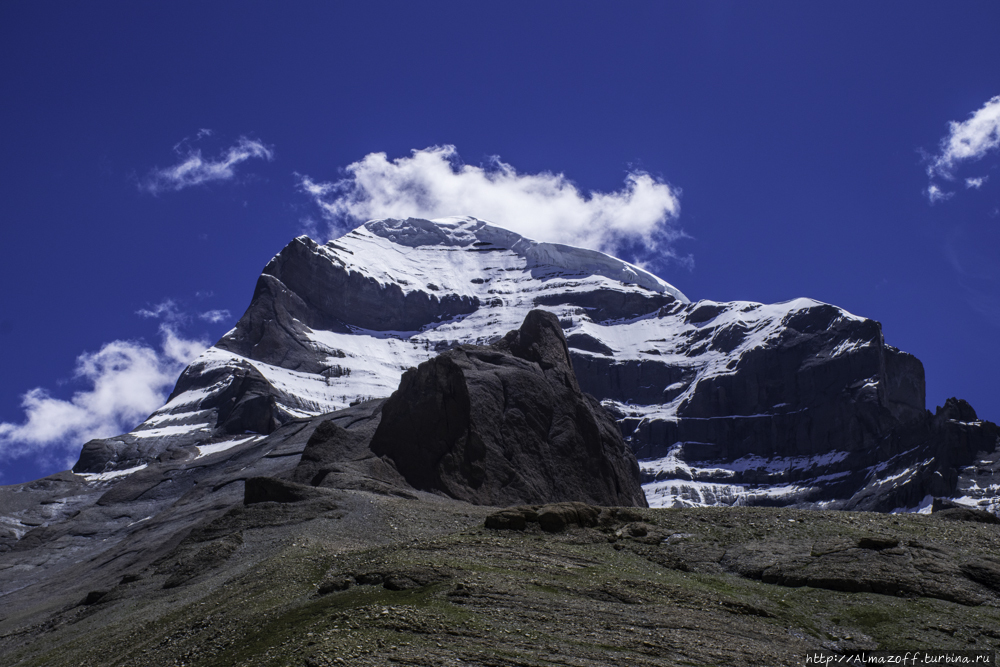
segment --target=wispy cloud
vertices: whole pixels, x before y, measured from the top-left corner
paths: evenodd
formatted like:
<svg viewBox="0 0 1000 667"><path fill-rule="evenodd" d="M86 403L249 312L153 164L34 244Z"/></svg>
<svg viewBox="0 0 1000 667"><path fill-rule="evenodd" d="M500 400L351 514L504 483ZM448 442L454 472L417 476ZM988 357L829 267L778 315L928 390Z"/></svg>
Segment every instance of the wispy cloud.
<svg viewBox="0 0 1000 667"><path fill-rule="evenodd" d="M583 192L563 174L545 172L525 175L496 157L483 166L463 165L454 146L447 145L412 151L412 156L389 160L385 153L372 153L345 168L347 178L334 182L320 182L300 175L300 188L316 202L330 226L331 238L369 219L417 217L425 219L469 214L490 221L534 239L576 245L609 252L626 245L639 245L662 256L672 255L672 242L684 235L675 225L680 210L679 191L642 170L626 173L623 189L611 193Z"/></svg>
<svg viewBox="0 0 1000 667"><path fill-rule="evenodd" d="M230 319L231 315L229 310L225 309L219 309L217 310L212 310L201 313L198 316L199 319L212 323L218 323Z"/></svg>
<svg viewBox="0 0 1000 667"><path fill-rule="evenodd" d="M26 416L21 423L0 422L0 456L9 457L33 455L41 458L75 453L85 441L126 432L163 404L167 395L183 368L209 345L207 341L187 339L178 334L173 327L163 323L160 328L161 340L158 348L139 342L119 340L105 344L98 352L80 354L73 376L87 386L67 400L54 397L44 388L34 388L24 394L21 402Z"/></svg>
<svg viewBox="0 0 1000 667"><path fill-rule="evenodd" d="M175 301L171 299L166 299L161 302L152 306L136 311L136 314L144 318L157 319L163 319L169 322L175 322L184 319L184 315L179 309Z"/></svg>
<svg viewBox="0 0 1000 667"><path fill-rule="evenodd" d="M956 171L963 164L980 160L1000 147L1000 94L986 102L984 106L972 113L969 119L961 122L953 121L949 122L949 133L941 140L937 154L930 156L926 172L932 183L925 192L932 203L950 197L953 193L944 191L934 183L935 178L952 182L956 177ZM965 179L966 188L979 188L985 183L986 177Z"/></svg>
<svg viewBox="0 0 1000 667"><path fill-rule="evenodd" d="M236 144L227 149L216 160L203 157L201 150L190 146L187 141L183 141L173 148L179 156L181 161L170 167L153 169L139 184L140 189L155 195L164 192L177 191L190 187L212 182L231 180L236 177L236 167L249 159L264 159L270 161L274 158L273 148L268 146L257 140L240 137ZM212 135L210 130L202 129L197 133L196 140Z"/></svg>
<svg viewBox="0 0 1000 667"><path fill-rule="evenodd" d="M954 196L954 192L948 192L942 191L936 184L932 184L927 187L926 194L931 203L935 203L947 200Z"/></svg>
<svg viewBox="0 0 1000 667"><path fill-rule="evenodd" d="M231 315L229 309L214 309L192 315L182 310L175 300L168 298L154 305L139 310L135 313L143 318L163 320L166 325L171 327L191 321L192 317L211 323L218 323L229 319ZM208 293L199 292L195 295L201 297Z"/></svg>

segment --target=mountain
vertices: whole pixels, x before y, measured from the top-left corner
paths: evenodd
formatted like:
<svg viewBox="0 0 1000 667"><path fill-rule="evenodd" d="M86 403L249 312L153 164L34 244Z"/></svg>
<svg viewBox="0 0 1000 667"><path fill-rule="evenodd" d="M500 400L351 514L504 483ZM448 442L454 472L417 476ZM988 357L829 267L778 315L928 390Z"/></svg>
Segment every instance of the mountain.
<svg viewBox="0 0 1000 667"><path fill-rule="evenodd" d="M295 239L264 268L247 311L234 328L186 369L166 405L128 435L87 443L74 472L92 475L125 474L164 457L180 460L250 443L293 419L315 416L393 392L403 371L457 345L493 343L518 326L532 308L544 308L560 318L580 386L610 409L640 461L650 506L777 505L835 509L929 511L934 497L995 512L1000 508L1000 432L963 401L953 398L931 415L925 408L923 367L918 359L885 343L879 323L806 298L780 303L690 301L678 289L638 267L597 252L531 240L473 218L373 221L323 246L305 237Z"/></svg>
<svg viewBox="0 0 1000 667"><path fill-rule="evenodd" d="M185 369L167 403L130 433L85 443L75 469L0 490L0 652L6 664L44 665L277 664L427 664L548 664L553 654L583 664L676 664L675 655L693 664L795 664L807 650L872 650L916 642L917 648L996 648L1000 578L997 535L998 429L955 398L932 414L924 409L923 370L919 360L884 343L878 323L805 298L781 304L691 302L679 290L640 268L597 252L533 241L472 218L374 221L326 245L296 238L266 266L238 325ZM907 517L817 510L901 509Z"/></svg>

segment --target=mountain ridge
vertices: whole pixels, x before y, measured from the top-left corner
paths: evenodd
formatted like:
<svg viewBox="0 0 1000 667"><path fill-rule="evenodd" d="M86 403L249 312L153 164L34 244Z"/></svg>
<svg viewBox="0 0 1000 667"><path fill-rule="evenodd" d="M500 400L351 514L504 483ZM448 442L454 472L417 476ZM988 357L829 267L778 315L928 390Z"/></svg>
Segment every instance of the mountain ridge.
<svg viewBox="0 0 1000 667"><path fill-rule="evenodd" d="M213 437L266 434L291 419L309 417L391 393L404 370L460 344L491 344L516 327L531 308L547 309L561 320L580 384L615 414L624 435L642 460L648 498L653 505L784 504L837 509L926 510L934 496L997 512L1000 489L995 425L935 418L926 411L923 368L918 359L885 343L879 323L805 297L781 303L690 301L681 291L644 270L598 252L536 242L474 218L372 221L323 245L298 236L266 265L246 313L232 330L185 370L167 404L129 436L88 443L75 471L96 474L131 468ZM883 479L897 479L890 489Z"/></svg>

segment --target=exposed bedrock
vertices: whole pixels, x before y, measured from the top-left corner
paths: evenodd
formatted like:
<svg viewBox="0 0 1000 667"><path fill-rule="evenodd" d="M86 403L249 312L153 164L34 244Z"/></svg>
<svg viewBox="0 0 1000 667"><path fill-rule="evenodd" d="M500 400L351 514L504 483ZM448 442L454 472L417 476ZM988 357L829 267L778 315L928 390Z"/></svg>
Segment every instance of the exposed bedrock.
<svg viewBox="0 0 1000 667"><path fill-rule="evenodd" d="M961 474L975 478L978 459L998 450L997 426L977 419L974 410L963 401L952 399L934 415L925 410L924 368L917 358L884 343L878 322L843 316L839 309L824 304L793 310L781 323L780 331L755 345L746 345L755 331L732 317L718 317L734 304L677 304L662 308L657 317L683 321L670 345L693 363L678 362L677 353L661 361L655 347L638 359L618 360L597 350L598 340L571 341L573 363L583 390L623 405L617 416L623 433L640 459L659 459L669 455L687 464L644 474L644 481L683 479L707 483L757 485L802 484L801 491L778 501L761 494L758 502L800 502L839 499L846 508L884 510L917 506L928 496L956 496ZM707 371L698 358L723 354L721 364ZM629 413L628 404L670 408ZM745 457L758 457L741 465L728 465ZM763 464L785 459L789 465ZM975 479L963 482L975 490Z"/></svg>
<svg viewBox="0 0 1000 667"><path fill-rule="evenodd" d="M336 257L322 252L316 242L301 236L287 245L265 268L256 286L251 305L233 333L218 343L219 347L238 354L293 370L320 373L323 368L314 368L317 362L303 334L304 327L345 332L351 327L381 331L415 331L428 324L476 311L480 305L477 298L452 294L436 295L418 289L405 292L397 283L383 284L360 273L348 271Z"/></svg>
<svg viewBox="0 0 1000 667"><path fill-rule="evenodd" d="M187 457L186 450L213 437L221 437L246 433L269 434L295 417L277 403L278 397L295 406L297 400L277 390L248 362L236 362L208 369L196 361L182 373L168 401L190 390L205 390L206 397L196 404L178 406L176 416L167 414L163 422L143 425L132 432L111 438L93 440L85 443L73 471L79 473L98 473L131 468L158 460ZM171 429L192 425L200 427L173 434Z"/></svg>
<svg viewBox="0 0 1000 667"><path fill-rule="evenodd" d="M690 368L654 360L637 360L633 359L619 360L609 356L584 355L573 350L585 349L575 341L570 352L575 373L583 390L599 398L644 405L656 404L667 402L681 393L682 389L696 377L695 371Z"/></svg>
<svg viewBox="0 0 1000 667"><path fill-rule="evenodd" d="M688 443L684 458L730 460L749 454L761 456L808 456L834 451L862 451L892 456L893 443L884 439L898 425L924 418L924 371L917 358L884 344L878 323L870 320L849 320L838 317L840 310L824 304L802 310L788 318L780 335L764 344L737 351L749 333L732 324L713 329L709 323L689 336L693 352L704 353L706 346L731 355L722 372L699 373L698 367L647 358L616 363L614 359L574 353L574 363L582 388L602 398L645 405L678 401L673 420L626 418L621 422L640 458L662 457L676 442ZM713 316L719 313L697 314L706 307L692 304L687 319Z"/></svg>
<svg viewBox="0 0 1000 667"><path fill-rule="evenodd" d="M543 311L531 311L522 326L493 347L461 346L405 372L398 390L386 401L370 448L377 454L387 456L411 485L422 490L438 491L471 503L504 505L578 500L603 505L646 505L634 455L624 443L615 422L593 397L581 393L571 366L567 346L556 316Z"/></svg>
<svg viewBox="0 0 1000 667"><path fill-rule="evenodd" d="M226 383L225 388L208 396L198 404L199 410L216 410L215 427L228 434L249 432L268 434L293 417L276 405L275 397L280 393L250 363L240 362L222 367L203 371L196 363L188 367L179 379L171 398L191 389L204 389L220 383Z"/></svg>
<svg viewBox="0 0 1000 667"><path fill-rule="evenodd" d="M570 292L537 296L534 301L535 305L573 305L584 309L594 322L603 322L611 320L630 319L653 312L662 307L677 301L671 294L655 292L651 290L647 292L629 292L607 289L599 289L583 292Z"/></svg>

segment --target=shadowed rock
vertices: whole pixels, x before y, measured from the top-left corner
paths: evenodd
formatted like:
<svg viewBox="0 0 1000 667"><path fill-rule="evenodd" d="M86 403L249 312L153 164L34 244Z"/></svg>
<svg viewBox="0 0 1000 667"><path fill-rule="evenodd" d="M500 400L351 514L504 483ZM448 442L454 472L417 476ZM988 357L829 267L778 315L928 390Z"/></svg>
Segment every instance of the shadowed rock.
<svg viewBox="0 0 1000 667"><path fill-rule="evenodd" d="M313 487L270 477L253 477L246 480L244 491L244 504L249 505L264 502L271 502L286 503L299 502L325 496L324 492Z"/></svg>
<svg viewBox="0 0 1000 667"><path fill-rule="evenodd" d="M461 346L405 372L398 389L386 402L370 448L378 455L388 456L410 484L419 489L437 491L472 503L504 505L578 500L601 505L646 505L634 456L625 445L613 419L593 397L581 393L572 368L568 348L557 318L544 311L531 311L520 329L510 333L493 347Z"/></svg>

